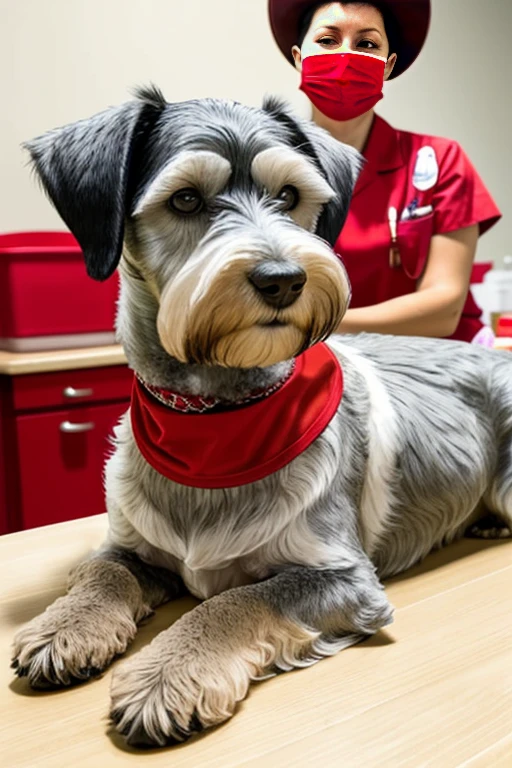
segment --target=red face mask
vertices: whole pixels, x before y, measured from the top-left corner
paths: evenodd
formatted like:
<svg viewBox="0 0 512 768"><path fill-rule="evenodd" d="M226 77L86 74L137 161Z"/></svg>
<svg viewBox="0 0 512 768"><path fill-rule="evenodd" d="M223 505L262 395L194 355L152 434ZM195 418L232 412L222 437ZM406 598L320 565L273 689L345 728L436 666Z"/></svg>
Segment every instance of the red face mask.
<svg viewBox="0 0 512 768"><path fill-rule="evenodd" d="M323 114L332 119L340 121L350 120L361 115L372 108L383 96L382 92L386 59L381 57L359 52L347 52L306 56L302 62L302 78L300 88Z"/></svg>

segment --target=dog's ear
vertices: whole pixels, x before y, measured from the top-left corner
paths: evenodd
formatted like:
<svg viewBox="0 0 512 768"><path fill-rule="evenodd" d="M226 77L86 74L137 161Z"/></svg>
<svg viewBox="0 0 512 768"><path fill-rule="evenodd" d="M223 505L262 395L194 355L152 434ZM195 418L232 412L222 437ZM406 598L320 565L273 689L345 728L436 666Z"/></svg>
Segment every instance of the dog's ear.
<svg viewBox="0 0 512 768"><path fill-rule="evenodd" d="M337 195L325 205L317 223L316 234L334 246L347 216L353 190L364 161L361 155L353 148L334 139L329 133L310 122L300 119L293 115L289 107L275 97L265 97L262 109L288 129L291 145L312 160Z"/></svg>
<svg viewBox="0 0 512 768"><path fill-rule="evenodd" d="M137 91L138 100L105 111L92 117L52 131L25 144L31 156L36 172L56 209L81 246L88 274L96 280L105 280L115 271L121 255L124 232L124 222L134 191L138 161L151 129L167 102L156 88Z"/></svg>

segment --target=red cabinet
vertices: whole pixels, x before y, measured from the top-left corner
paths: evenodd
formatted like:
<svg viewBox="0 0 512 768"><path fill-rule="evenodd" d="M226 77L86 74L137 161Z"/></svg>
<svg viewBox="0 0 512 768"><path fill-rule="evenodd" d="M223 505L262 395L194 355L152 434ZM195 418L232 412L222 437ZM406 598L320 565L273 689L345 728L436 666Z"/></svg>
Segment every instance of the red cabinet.
<svg viewBox="0 0 512 768"><path fill-rule="evenodd" d="M103 469L106 457L112 449L109 439L113 427L128 407L133 375L125 365L102 368L0 377L0 532L4 533L68 520L104 512Z"/></svg>
<svg viewBox="0 0 512 768"><path fill-rule="evenodd" d="M91 515L105 511L102 483L103 466L108 446L108 438L113 426L127 407L125 403L113 404L21 415L16 420L21 492L20 515L20 527L24 529Z"/></svg>
<svg viewBox="0 0 512 768"><path fill-rule="evenodd" d="M51 372L27 375L18 375L12 379L13 403L16 411L40 409L51 407L71 406L116 400L128 400L131 392L132 374L126 366L111 366L104 368L98 368Z"/></svg>

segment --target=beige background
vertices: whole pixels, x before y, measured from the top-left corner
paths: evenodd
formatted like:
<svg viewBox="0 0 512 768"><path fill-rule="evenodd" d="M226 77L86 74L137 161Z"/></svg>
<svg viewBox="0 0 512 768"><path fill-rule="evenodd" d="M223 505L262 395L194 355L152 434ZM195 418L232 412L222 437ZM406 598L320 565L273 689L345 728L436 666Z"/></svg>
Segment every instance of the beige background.
<svg viewBox="0 0 512 768"><path fill-rule="evenodd" d="M0 126L0 231L61 228L60 221L28 172L19 143L48 129L84 117L127 99L131 86L152 81L161 87L169 101L208 96L226 97L257 105L266 91L284 96L304 115L308 114L306 99L297 90L298 77L274 45L267 22L267 0L55 0L0 0L0 70L2 108ZM433 0L433 21L427 47L411 71L386 87L386 97L377 110L397 127L451 137L460 142L483 177L504 214L504 220L480 240L478 259L501 261L504 254L512 252L512 155L508 142L512 124L512 0Z"/></svg>

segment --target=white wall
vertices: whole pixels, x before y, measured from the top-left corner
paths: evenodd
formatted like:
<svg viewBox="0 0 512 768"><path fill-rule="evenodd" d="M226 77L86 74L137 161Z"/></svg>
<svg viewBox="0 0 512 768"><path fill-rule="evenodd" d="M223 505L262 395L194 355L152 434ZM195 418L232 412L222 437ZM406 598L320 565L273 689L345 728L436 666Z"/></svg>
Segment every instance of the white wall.
<svg viewBox="0 0 512 768"><path fill-rule="evenodd" d="M27 170L20 143L48 129L84 117L127 99L131 86L152 81L161 87L169 101L206 96L230 97L256 106L265 92L282 94L303 114L307 114L306 100L297 89L298 77L273 43L267 21L267 0L49 0L0 0L0 74L2 111L0 121L0 231L61 228L62 224ZM508 141L512 119L512 0L433 0L433 22L427 47L411 71L386 87L386 97L379 106L380 113L397 127L453 137L463 145L503 211L505 219L481 240L478 258L500 260L505 253L512 253L512 155Z"/></svg>

